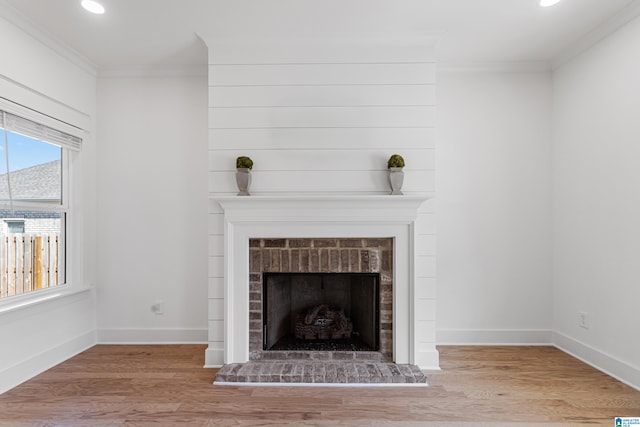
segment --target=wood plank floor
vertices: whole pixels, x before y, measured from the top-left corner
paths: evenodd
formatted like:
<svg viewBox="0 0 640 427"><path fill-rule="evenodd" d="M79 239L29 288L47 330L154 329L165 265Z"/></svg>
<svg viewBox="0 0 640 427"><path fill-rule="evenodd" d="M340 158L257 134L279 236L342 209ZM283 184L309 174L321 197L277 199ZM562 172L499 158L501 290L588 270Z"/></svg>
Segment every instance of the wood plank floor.
<svg viewBox="0 0 640 427"><path fill-rule="evenodd" d="M323 388L301 387L240 387L211 385L216 369L203 369L205 345L143 346L116 346L98 345L0 396L0 426L97 426L279 426L284 425L317 426L523 426L527 425L554 426L587 425L614 426L614 416L640 417L640 393L552 347L440 347L442 372L428 374L428 388Z"/></svg>

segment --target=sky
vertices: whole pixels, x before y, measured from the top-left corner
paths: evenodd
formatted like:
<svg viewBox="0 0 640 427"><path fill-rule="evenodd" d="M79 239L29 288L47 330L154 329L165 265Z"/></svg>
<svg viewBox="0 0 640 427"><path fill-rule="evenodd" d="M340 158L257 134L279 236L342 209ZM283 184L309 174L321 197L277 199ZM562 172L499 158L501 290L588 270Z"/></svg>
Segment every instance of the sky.
<svg viewBox="0 0 640 427"><path fill-rule="evenodd" d="M44 142L11 132L7 132L7 140L9 147L9 166L11 171L14 171L41 164L61 159L61 148L55 145ZM0 129L0 174L5 174L7 171L5 137L4 132Z"/></svg>

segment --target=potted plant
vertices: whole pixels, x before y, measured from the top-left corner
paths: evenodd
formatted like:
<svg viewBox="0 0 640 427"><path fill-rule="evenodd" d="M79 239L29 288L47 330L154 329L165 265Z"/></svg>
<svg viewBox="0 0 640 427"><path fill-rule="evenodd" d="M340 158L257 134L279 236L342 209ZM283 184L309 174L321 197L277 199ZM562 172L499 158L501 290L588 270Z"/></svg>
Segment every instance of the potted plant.
<svg viewBox="0 0 640 427"><path fill-rule="evenodd" d="M392 195L401 195L403 194L401 190L403 184L404 176L403 167L404 169L405 164L404 160L402 156L398 154L393 154L389 159L387 163L389 174L389 180L392 191L391 192Z"/></svg>
<svg viewBox="0 0 640 427"><path fill-rule="evenodd" d="M251 170L253 166L253 161L249 157L245 156L240 156L236 158L236 180L239 191L238 196L246 196L250 195L249 190L248 192L251 182Z"/></svg>

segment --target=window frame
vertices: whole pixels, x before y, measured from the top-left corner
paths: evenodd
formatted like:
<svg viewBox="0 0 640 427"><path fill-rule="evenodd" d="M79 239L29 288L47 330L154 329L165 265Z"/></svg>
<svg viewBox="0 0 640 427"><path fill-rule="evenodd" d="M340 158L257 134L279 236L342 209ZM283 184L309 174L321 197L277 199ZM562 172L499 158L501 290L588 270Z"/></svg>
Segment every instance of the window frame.
<svg viewBox="0 0 640 427"><path fill-rule="evenodd" d="M9 234L24 233L25 227L25 219L19 218L5 218L2 220L6 223L7 229L7 234ZM12 229L13 226L18 223L21 225L21 229L22 231L17 232Z"/></svg>
<svg viewBox="0 0 640 427"><path fill-rule="evenodd" d="M45 141L61 148L61 198L60 203L50 203L34 201L12 200L13 210L22 210L59 213L61 217L60 226L60 252L59 271L63 271L63 279L55 286L10 296L0 299L0 314L61 296L68 295L86 290L79 284L82 269L75 268L72 264L82 259L79 253L81 245L80 238L80 225L76 219L75 210L71 207L79 205L76 197L78 184L74 182L74 170L81 152L79 149L72 149L56 142ZM85 131L46 115L14 103L0 97L0 110L61 132L83 139ZM0 209L9 209L11 203L7 201L0 201ZM4 123L0 128L0 136L4 129Z"/></svg>

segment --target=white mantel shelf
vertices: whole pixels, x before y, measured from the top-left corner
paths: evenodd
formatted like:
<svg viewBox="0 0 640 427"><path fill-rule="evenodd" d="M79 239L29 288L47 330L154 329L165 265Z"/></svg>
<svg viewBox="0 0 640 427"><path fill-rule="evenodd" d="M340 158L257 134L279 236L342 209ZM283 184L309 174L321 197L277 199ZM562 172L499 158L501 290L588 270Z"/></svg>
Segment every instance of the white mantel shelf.
<svg viewBox="0 0 640 427"><path fill-rule="evenodd" d="M427 200L433 197L429 194L397 195L364 195L360 194L320 195L308 195L289 194L285 195L260 195L244 196L228 195L220 196L210 195L211 199L219 203L223 209L227 218L235 222L250 221L272 221L285 222L289 221L304 222L365 221L403 223L415 219L419 207Z"/></svg>

